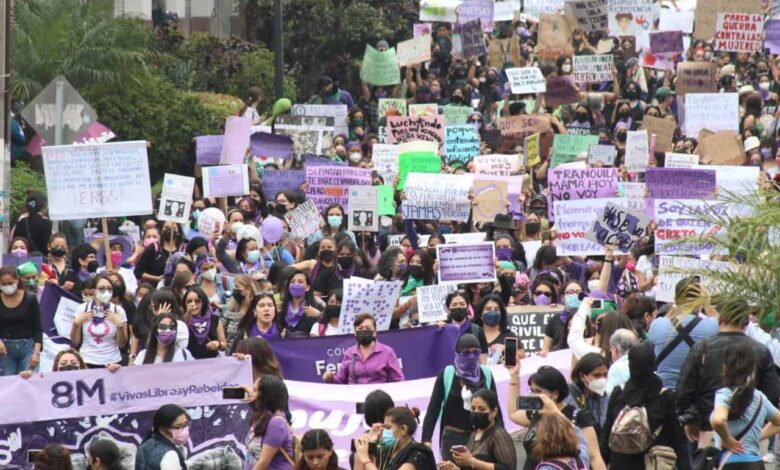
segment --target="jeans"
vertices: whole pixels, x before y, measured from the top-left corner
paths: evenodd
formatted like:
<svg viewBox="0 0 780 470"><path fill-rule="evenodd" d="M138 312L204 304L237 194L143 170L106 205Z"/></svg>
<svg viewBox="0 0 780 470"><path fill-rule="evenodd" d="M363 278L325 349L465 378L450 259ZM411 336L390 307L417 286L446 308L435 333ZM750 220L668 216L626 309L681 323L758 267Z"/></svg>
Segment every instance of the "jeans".
<svg viewBox="0 0 780 470"><path fill-rule="evenodd" d="M3 376L10 376L17 375L24 370L28 370L30 361L33 355L34 349L34 340L30 338L28 339L7 339L2 342L4 342L7 353L2 359Z"/></svg>
<svg viewBox="0 0 780 470"><path fill-rule="evenodd" d="M443 428L441 438L440 453L442 461L452 461L453 459L451 451L450 452L451 447L459 445L465 446L467 443L470 436L470 432L460 432L450 428Z"/></svg>

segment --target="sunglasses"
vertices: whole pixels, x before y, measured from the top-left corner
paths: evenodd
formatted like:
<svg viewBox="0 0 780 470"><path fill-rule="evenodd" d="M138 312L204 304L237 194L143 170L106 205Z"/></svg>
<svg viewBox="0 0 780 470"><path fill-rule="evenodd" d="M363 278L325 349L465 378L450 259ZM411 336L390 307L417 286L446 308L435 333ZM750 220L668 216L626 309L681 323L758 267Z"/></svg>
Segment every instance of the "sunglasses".
<svg viewBox="0 0 780 470"><path fill-rule="evenodd" d="M538 296L539 295L543 295L547 297L552 297L553 294L551 292L543 291L535 291L535 293L534 294Z"/></svg>

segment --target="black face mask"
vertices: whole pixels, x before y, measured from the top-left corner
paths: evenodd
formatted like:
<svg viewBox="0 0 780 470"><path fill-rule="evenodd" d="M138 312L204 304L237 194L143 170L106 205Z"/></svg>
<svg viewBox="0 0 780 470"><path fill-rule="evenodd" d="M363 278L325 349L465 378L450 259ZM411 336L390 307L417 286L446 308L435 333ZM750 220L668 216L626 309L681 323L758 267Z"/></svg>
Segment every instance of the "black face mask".
<svg viewBox="0 0 780 470"><path fill-rule="evenodd" d="M274 207L276 207L276 212L281 215L283 215L287 213L287 207L283 205L279 204L278 204Z"/></svg>
<svg viewBox="0 0 780 470"><path fill-rule="evenodd" d="M370 330L360 330L356 332L356 336L358 343L362 346L367 346L371 344L374 340L374 332Z"/></svg>
<svg viewBox="0 0 780 470"><path fill-rule="evenodd" d="M80 370L78 366L69 364L67 364L58 368L58 371L67 371Z"/></svg>
<svg viewBox="0 0 780 470"><path fill-rule="evenodd" d="M634 89L630 89L625 91L624 95L626 99L633 100L638 99L639 95L638 91Z"/></svg>
<svg viewBox="0 0 780 470"><path fill-rule="evenodd" d="M463 97L458 95L456 95L451 98L452 103L461 104L463 101Z"/></svg>
<svg viewBox="0 0 780 470"><path fill-rule="evenodd" d="M331 250L324 250L319 253L319 256L320 260L327 262L333 261L335 257L335 251Z"/></svg>
<svg viewBox="0 0 780 470"><path fill-rule="evenodd" d="M233 290L232 295L233 299L237 301L238 303L242 303L245 297L243 293L239 290Z"/></svg>
<svg viewBox="0 0 780 470"><path fill-rule="evenodd" d="M435 260L436 258L437 260L437 252L436 248L428 248L427 251L430 257Z"/></svg>
<svg viewBox="0 0 780 470"><path fill-rule="evenodd" d="M618 132L616 135L616 140L621 143L626 141L627 137L627 133L625 132Z"/></svg>
<svg viewBox="0 0 780 470"><path fill-rule="evenodd" d="M99 266L98 260L94 260L87 263L87 271L91 273L95 273L97 270Z"/></svg>
<svg viewBox="0 0 780 470"><path fill-rule="evenodd" d="M473 410L470 414L470 421L474 429L479 430L483 430L490 426L489 413L473 412Z"/></svg>
<svg viewBox="0 0 780 470"><path fill-rule="evenodd" d="M576 115L576 121L580 123L584 123L588 121L588 117L587 114L579 113L577 114Z"/></svg>
<svg viewBox="0 0 780 470"><path fill-rule="evenodd" d="M627 111L623 111L625 112L619 112L617 115L619 119L623 119L623 120L627 119L630 115L631 114Z"/></svg>
<svg viewBox="0 0 780 470"><path fill-rule="evenodd" d="M114 296L120 299L124 298L126 292L126 288L123 282L116 282L116 283L112 283L113 288Z"/></svg>
<svg viewBox="0 0 780 470"><path fill-rule="evenodd" d="M450 318L455 321L459 322L463 321L466 317L468 313L468 312L467 308L451 308L449 314L450 312Z"/></svg>
<svg viewBox="0 0 780 470"><path fill-rule="evenodd" d="M175 235L171 229L165 229L162 231L162 235L163 239L168 240L174 240L175 236Z"/></svg>
<svg viewBox="0 0 780 470"><path fill-rule="evenodd" d="M488 286L487 287L483 287L479 292L481 298L483 298L490 295L493 291L492 287Z"/></svg>
<svg viewBox="0 0 780 470"><path fill-rule="evenodd" d="M351 269L354 265L354 258L351 256L343 256L338 258L338 262L339 266L342 270L347 270Z"/></svg>
<svg viewBox="0 0 780 470"><path fill-rule="evenodd" d="M537 222L533 222L529 223L525 223L525 229L526 233L530 235L534 235L538 233L540 231L541 227L541 223Z"/></svg>
<svg viewBox="0 0 780 470"><path fill-rule="evenodd" d="M325 321L329 321L334 318L338 318L340 314L341 305L334 305L328 304L330 305L326 305L323 315Z"/></svg>
<svg viewBox="0 0 780 470"><path fill-rule="evenodd" d="M423 267L419 265L409 265L409 272L410 276L416 279L421 279L423 276Z"/></svg>
<svg viewBox="0 0 780 470"><path fill-rule="evenodd" d="M58 257L62 257L66 256L67 252L67 250L66 249L58 248L56 249L52 249L50 252L53 256Z"/></svg>

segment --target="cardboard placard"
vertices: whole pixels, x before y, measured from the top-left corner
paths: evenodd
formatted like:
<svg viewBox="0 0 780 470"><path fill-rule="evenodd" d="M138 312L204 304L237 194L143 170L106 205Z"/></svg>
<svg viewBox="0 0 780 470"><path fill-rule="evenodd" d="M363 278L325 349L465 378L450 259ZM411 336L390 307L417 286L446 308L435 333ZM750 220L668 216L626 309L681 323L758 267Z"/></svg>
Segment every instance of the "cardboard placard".
<svg viewBox="0 0 780 470"><path fill-rule="evenodd" d="M713 62L698 62L686 61L677 64L677 73L676 90L678 94L703 93L714 93L718 91L718 70L717 65Z"/></svg>
<svg viewBox="0 0 780 470"><path fill-rule="evenodd" d="M606 32L608 28L608 0L567 0L566 5L568 11L576 20L577 28L587 33L600 32Z"/></svg>
<svg viewBox="0 0 780 470"><path fill-rule="evenodd" d="M369 84L379 86L385 86L400 84L400 72L396 53L394 48L390 48L385 51L379 51L367 43L365 51L360 75L362 80Z"/></svg>
<svg viewBox="0 0 780 470"><path fill-rule="evenodd" d="M505 39L491 38L489 41L488 54L489 66L503 69L505 63L508 62L518 65L522 63L520 55L520 49L519 38L515 36L514 37Z"/></svg>
<svg viewBox="0 0 780 470"><path fill-rule="evenodd" d="M472 207L474 220L480 222L492 222L497 214L507 214L506 204L508 197L508 186L505 181L483 180L478 177L473 180L473 193L474 197Z"/></svg>
<svg viewBox="0 0 780 470"><path fill-rule="evenodd" d="M681 53L684 50L683 41L683 31L663 31L661 32L653 32L649 33L650 50L654 54Z"/></svg>
<svg viewBox="0 0 780 470"><path fill-rule="evenodd" d="M731 131L727 131L708 136L700 140L696 153L700 155L701 162L708 162L713 165L743 165L746 159L743 145L740 137L734 135Z"/></svg>
<svg viewBox="0 0 780 470"><path fill-rule="evenodd" d="M546 58L555 59L563 55L570 56L574 56L574 50L572 44L572 30L577 21L570 16L566 15L549 14L544 13L540 14L539 29L539 41L536 47L536 53L541 56Z"/></svg>
<svg viewBox="0 0 780 470"><path fill-rule="evenodd" d="M693 39L710 40L714 38L716 30L717 16L719 12L729 12L733 11L751 14L762 14L764 10L760 0L708 0L696 2L695 19L695 24L693 34Z"/></svg>
<svg viewBox="0 0 780 470"><path fill-rule="evenodd" d="M644 116L640 130L647 130L648 136L655 134L656 138L655 151L665 151L673 149L673 140L676 127L676 122L673 120L662 118L658 118L648 115Z"/></svg>
<svg viewBox="0 0 780 470"><path fill-rule="evenodd" d="M653 15L652 10L653 0L609 0L608 10L609 26L609 36L617 37L630 36L638 36L645 32L652 23Z"/></svg>
<svg viewBox="0 0 780 470"><path fill-rule="evenodd" d="M575 82L580 84L604 82L612 80L613 54L603 54L601 55L581 55L573 57L573 73Z"/></svg>
<svg viewBox="0 0 780 470"><path fill-rule="evenodd" d="M422 63L431 59L431 49L432 37L428 35L417 37L398 43L397 48L397 55L398 65L402 67L404 66Z"/></svg>
<svg viewBox="0 0 780 470"><path fill-rule="evenodd" d="M548 76L546 86L546 91L544 98L546 106L555 107L565 104L577 103L580 99L580 92L574 83L572 77L568 76Z"/></svg>
<svg viewBox="0 0 780 470"><path fill-rule="evenodd" d="M714 48L719 51L740 52L750 53L762 51L763 42L763 33L764 23L762 14L752 14L729 12L725 13L719 12L717 17Z"/></svg>

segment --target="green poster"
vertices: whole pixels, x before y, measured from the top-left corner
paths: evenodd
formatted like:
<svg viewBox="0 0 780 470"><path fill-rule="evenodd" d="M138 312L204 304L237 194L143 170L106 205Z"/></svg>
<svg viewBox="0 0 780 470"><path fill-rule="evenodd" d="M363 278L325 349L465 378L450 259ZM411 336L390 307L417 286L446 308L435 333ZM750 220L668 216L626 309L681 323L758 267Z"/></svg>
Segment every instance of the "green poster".
<svg viewBox="0 0 780 470"><path fill-rule="evenodd" d="M598 144L598 136L594 135L580 135L556 134L554 138L550 168L554 168L562 164L576 161L577 155L583 151L587 154L590 145Z"/></svg>
<svg viewBox="0 0 780 470"><path fill-rule="evenodd" d="M466 106L455 106L449 105L443 107L444 115L445 125L449 125L466 124L468 116L474 112L473 108Z"/></svg>
<svg viewBox="0 0 780 470"><path fill-rule="evenodd" d="M378 102L378 107L377 114L379 118L390 115L395 116L406 116L407 112L407 104L405 99L387 98L380 98Z"/></svg>
<svg viewBox="0 0 780 470"><path fill-rule="evenodd" d="M396 211L394 204L394 191L392 185L388 184L377 186L378 210L378 215L395 215Z"/></svg>
<svg viewBox="0 0 780 470"><path fill-rule="evenodd" d="M370 85L383 86L395 85L400 83L400 72L394 47L382 52L375 49L369 45L366 46L361 72L361 79Z"/></svg>
<svg viewBox="0 0 780 470"><path fill-rule="evenodd" d="M399 159L399 181L397 189L402 190L404 186L407 175L411 172L420 173L439 173L441 170L441 159L435 152L408 152L400 154Z"/></svg>

